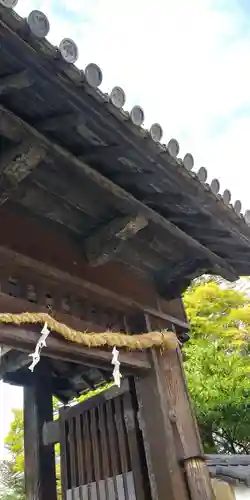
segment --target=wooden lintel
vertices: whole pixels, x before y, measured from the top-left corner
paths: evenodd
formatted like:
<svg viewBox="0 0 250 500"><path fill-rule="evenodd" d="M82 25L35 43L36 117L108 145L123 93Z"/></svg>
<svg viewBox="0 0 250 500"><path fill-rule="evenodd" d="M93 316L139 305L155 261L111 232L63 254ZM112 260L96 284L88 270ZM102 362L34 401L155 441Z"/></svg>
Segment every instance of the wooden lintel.
<svg viewBox="0 0 250 500"><path fill-rule="evenodd" d="M28 72L29 71L25 70L20 72L8 75L9 76L1 77L0 80L0 95L11 92L16 91L18 91L29 87L33 84L33 80L31 76Z"/></svg>
<svg viewBox="0 0 250 500"><path fill-rule="evenodd" d="M119 252L126 241L134 236L141 230L146 227L148 223L144 216L138 215L136 216L128 215L121 218L115 219L106 225L102 227L92 236L85 240L84 247L88 262L93 266L101 265L112 259L117 252Z"/></svg>
<svg viewBox="0 0 250 500"><path fill-rule="evenodd" d="M46 156L46 152L45 148L32 141L24 141L17 146L12 147L7 153L2 155L0 161L0 171L1 175L0 180L0 206L8 199L12 192L17 189L19 185L39 164Z"/></svg>
<svg viewBox="0 0 250 500"><path fill-rule="evenodd" d="M58 268L41 262L41 258L33 259L4 247L0 245L0 262L4 269L0 271L0 280L1 278L1 273L8 269L15 274L17 269L21 269L25 273L34 273L42 279L48 279L59 286L65 288L73 294L73 288L77 293L81 290L82 294L94 294L97 300L104 299L111 303L115 304L124 311L129 310L138 311L142 311L167 323L171 323L185 330L189 330L189 324L180 317L168 314L162 311L158 306L154 306L152 299L139 302L126 296L124 292L120 296L118 293L97 284L91 280L83 279L87 274L87 268L84 266L84 274L79 272L79 267L74 272L74 265L66 271L59 270L61 266L59 262L60 256L60 242L59 243L58 251L55 251L53 245L50 245L53 249L54 254ZM10 297L0 297L3 304L2 311L7 312L22 312L24 304L20 304L22 308L13 309L14 305L11 303L14 299L16 305L17 300ZM31 233L38 244L43 241L42 227L40 232L26 231ZM67 264L78 260L78 254L68 252ZM13 219L10 219L12 229L14 226ZM108 278L108 274L104 273L105 282ZM26 302L25 305L27 311L27 305L32 306L32 304ZM61 244L65 248L66 242ZM151 300L152 306L149 305ZM7 303L8 298L9 306ZM101 268L99 275L101 274Z"/></svg>
<svg viewBox="0 0 250 500"><path fill-rule="evenodd" d="M122 188L111 181L82 161L78 159L73 155L60 146L52 142L18 117L2 106L0 106L0 132L4 135L9 136L9 131L13 134L13 130L21 138L30 138L38 140L41 144L47 148L52 160L61 162L63 164L80 171L104 190L109 193L113 200L114 206L118 207L126 213L136 211L157 226L162 228L168 234L177 242L184 245L201 258L207 258L211 264L212 268L217 265L221 276L230 281L234 281L238 277L233 267L228 264L227 261L212 252L197 241L167 220L162 216L141 202Z"/></svg>
<svg viewBox="0 0 250 500"><path fill-rule="evenodd" d="M93 348L86 348L79 344L70 342L56 338L51 334L46 341L47 347L42 350L42 356L48 357L82 365L97 367L108 370L111 369L112 350L106 351ZM18 350L18 349L29 353L33 351L40 336L39 325L36 332L34 326L33 329L0 324L0 343L4 343L5 345L9 345ZM148 360L146 352L130 353L132 352L120 352L120 361L126 374L128 373L132 374L134 370L138 372L150 369L150 364Z"/></svg>

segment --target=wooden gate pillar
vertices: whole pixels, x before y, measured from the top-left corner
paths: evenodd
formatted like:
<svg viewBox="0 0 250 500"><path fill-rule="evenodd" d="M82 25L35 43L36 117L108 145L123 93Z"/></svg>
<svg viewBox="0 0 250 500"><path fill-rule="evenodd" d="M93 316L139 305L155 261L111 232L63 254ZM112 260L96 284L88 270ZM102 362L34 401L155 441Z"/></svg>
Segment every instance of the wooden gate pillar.
<svg viewBox="0 0 250 500"><path fill-rule="evenodd" d="M25 482L26 496L27 500L56 500L57 496L56 489L56 484L55 461L54 448L52 445L44 446L42 436L43 423L53 420L52 392L51 385L50 368L44 359L41 359L34 371L33 376L33 384L24 388L24 448L25 470Z"/></svg>
<svg viewBox="0 0 250 500"><path fill-rule="evenodd" d="M136 387L139 406L139 414L140 424L144 439L144 443L148 464L153 500L184 500L188 499L197 500L214 500L214 495L208 470L205 463L203 450L196 421L192 411L184 375L181 354L178 349L161 353L155 350L150 351L150 356L152 367L151 374L136 380ZM146 317L145 325L148 331L150 326Z"/></svg>

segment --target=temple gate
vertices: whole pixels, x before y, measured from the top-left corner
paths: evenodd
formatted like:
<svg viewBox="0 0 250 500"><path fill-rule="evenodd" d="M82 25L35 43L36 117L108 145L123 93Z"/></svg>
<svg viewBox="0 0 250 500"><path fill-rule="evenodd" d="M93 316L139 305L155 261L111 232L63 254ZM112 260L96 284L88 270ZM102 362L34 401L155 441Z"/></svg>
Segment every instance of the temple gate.
<svg viewBox="0 0 250 500"><path fill-rule="evenodd" d="M107 96L98 89L102 79L100 68L90 63L83 73L75 65L78 47L67 38L54 48L46 39L50 24L42 12L33 11L27 19L22 19L11 8L12 0L0 0L0 17L0 311L1 377L4 381L24 387L25 480L28 500L56 500L55 444L59 442L61 449L61 474L63 499L124 500L212 500L214 495L183 372L181 346L189 337L189 326L180 296L195 277L208 272L234 282L240 275L250 275L250 231L238 201L232 208L228 189L219 196L219 184L216 179L208 186L204 167L194 174L192 154L179 159L179 143L172 138L167 145L161 144L162 131L159 124L153 124L149 131L142 128L142 110L136 105L129 114L123 110L125 94L118 86ZM112 348L118 349L122 382L120 388L112 387L79 405L69 406L69 402L80 395L105 387L113 381ZM53 420L52 396L57 397L63 405L58 420Z"/></svg>

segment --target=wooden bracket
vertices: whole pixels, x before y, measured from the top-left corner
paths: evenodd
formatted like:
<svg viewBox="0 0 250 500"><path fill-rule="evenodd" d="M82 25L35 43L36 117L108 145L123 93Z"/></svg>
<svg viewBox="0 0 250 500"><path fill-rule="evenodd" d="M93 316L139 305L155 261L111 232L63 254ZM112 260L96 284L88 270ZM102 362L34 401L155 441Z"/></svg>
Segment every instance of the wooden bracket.
<svg viewBox="0 0 250 500"><path fill-rule="evenodd" d="M45 148L34 142L28 141L24 141L17 146L12 147L8 152L1 157L0 162L0 205L4 204L6 200L10 197L12 191L16 190L21 182L32 172L46 156L46 152Z"/></svg>
<svg viewBox="0 0 250 500"><path fill-rule="evenodd" d="M130 215L115 219L111 222L97 231L94 235L89 237L84 243L84 248L88 262L93 266L97 266L102 265L113 258L116 253L121 250L122 247L126 241L136 235L142 229L147 226L148 222L145 217L138 214L138 215L134 217Z"/></svg>

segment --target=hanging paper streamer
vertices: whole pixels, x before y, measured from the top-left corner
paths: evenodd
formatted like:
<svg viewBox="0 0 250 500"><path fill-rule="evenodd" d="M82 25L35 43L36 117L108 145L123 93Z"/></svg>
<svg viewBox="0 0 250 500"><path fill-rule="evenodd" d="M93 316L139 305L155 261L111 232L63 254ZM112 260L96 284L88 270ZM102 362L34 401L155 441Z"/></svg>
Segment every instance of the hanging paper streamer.
<svg viewBox="0 0 250 500"><path fill-rule="evenodd" d="M114 346L112 353L113 357L111 362L114 366L113 375L114 382L119 388L120 386L122 377L120 371L120 363L118 359L119 355L119 351Z"/></svg>
<svg viewBox="0 0 250 500"><path fill-rule="evenodd" d="M39 363L40 359L40 354L43 347L46 347L46 340L50 332L50 331L47 326L47 323L45 323L41 332L41 336L36 345L36 347L34 353L28 355L34 359L29 367L29 369L32 373L34 370L35 366Z"/></svg>

